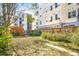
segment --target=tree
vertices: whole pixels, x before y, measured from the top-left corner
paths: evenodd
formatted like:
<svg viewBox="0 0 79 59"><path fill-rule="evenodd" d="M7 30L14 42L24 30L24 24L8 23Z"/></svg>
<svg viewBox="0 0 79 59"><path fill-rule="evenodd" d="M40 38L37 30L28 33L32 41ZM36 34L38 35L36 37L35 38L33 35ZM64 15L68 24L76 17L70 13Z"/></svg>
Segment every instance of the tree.
<svg viewBox="0 0 79 59"><path fill-rule="evenodd" d="M38 8L38 4L36 3L32 3L32 9L36 10Z"/></svg>
<svg viewBox="0 0 79 59"><path fill-rule="evenodd" d="M27 14L27 24L28 28L27 33L28 31L28 34L31 29L32 23L35 19L31 16L33 15Z"/></svg>
<svg viewBox="0 0 79 59"><path fill-rule="evenodd" d="M0 55L11 55L11 51L9 54L9 47L10 49L9 43L11 42L12 36L9 29L9 26L17 20L17 17L15 16L16 14L16 10L17 4L13 3L4 3L0 4L1 11L0 9L1 14L0 17L0 22L2 20L3 23L1 27L0 28Z"/></svg>
<svg viewBox="0 0 79 59"><path fill-rule="evenodd" d="M32 16L33 15L27 14L27 23L31 23L35 20L34 19Z"/></svg>
<svg viewBox="0 0 79 59"><path fill-rule="evenodd" d="M4 22L4 26L6 26L6 27L10 25L14 22L15 22L17 18L15 14L16 14L16 10L17 4L13 3L4 3L0 4L2 5L2 18Z"/></svg>
<svg viewBox="0 0 79 59"><path fill-rule="evenodd" d="M37 3L32 3L32 9L35 11L35 15L38 15L38 11L37 10L39 7Z"/></svg>

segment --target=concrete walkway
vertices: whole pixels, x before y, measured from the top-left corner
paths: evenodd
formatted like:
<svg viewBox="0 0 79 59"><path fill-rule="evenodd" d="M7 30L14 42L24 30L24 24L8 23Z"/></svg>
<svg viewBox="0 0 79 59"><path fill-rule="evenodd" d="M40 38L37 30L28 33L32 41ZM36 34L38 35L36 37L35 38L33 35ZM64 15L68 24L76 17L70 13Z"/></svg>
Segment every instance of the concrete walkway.
<svg viewBox="0 0 79 59"><path fill-rule="evenodd" d="M78 56L78 54L77 53L70 50L68 50L64 48L57 46L54 45L49 43L46 43L46 45L54 49L56 49L60 51L69 53L69 54L74 56Z"/></svg>

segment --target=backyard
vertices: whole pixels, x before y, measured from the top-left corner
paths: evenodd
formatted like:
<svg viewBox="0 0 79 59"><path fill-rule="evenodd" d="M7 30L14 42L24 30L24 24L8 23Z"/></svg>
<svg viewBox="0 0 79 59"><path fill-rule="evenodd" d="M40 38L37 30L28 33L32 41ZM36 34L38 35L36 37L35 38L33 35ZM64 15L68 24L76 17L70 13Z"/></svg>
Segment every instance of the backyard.
<svg viewBox="0 0 79 59"><path fill-rule="evenodd" d="M30 4L25 4L9 3L11 4L7 3L2 3L0 6L2 8L1 15L2 13L0 23L1 23L0 26L0 55L15 56L78 56L79 54L79 27L75 26L70 26L69 28L69 25L66 29L66 27L63 27L63 23L60 24L61 28L49 28L49 24L44 30L42 27L37 26L37 22L36 21L38 17L35 17L38 15L35 15L36 13L36 12L34 13L34 11L32 16L31 11L29 14L30 7L29 8L27 7L26 6L31 6L31 10L33 10L34 8L35 12L37 8L37 3L32 4L32 3L29 5ZM17 13L17 9L21 7L21 6L24 7L24 5L26 8L25 10L28 8L28 13L27 11L20 10L18 10L19 12L18 11ZM42 20L44 19L39 18ZM72 14L74 14L73 12ZM42 23L41 21L40 23ZM47 28L48 26L48 30ZM38 14L38 11L37 13ZM52 17L51 18L52 20Z"/></svg>
<svg viewBox="0 0 79 59"><path fill-rule="evenodd" d="M11 51L13 51L13 54L12 55L18 55L18 56L71 56L71 55L75 55L71 52L62 51L56 48L53 48L47 45L47 44L51 44L49 41L42 39L41 37L20 37L20 38L14 38L14 41L11 43L12 44L12 48L10 49ZM52 42L52 46L53 44L56 45L55 42ZM59 45L59 44L58 45ZM12 49L12 50L11 49ZM72 53L72 54L71 54Z"/></svg>

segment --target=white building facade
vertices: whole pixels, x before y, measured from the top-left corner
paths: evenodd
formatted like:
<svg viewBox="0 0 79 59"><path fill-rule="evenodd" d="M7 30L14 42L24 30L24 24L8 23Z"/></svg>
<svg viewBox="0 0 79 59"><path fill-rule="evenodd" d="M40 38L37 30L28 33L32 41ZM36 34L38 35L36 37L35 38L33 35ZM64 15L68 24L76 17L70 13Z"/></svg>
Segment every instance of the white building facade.
<svg viewBox="0 0 79 59"><path fill-rule="evenodd" d="M22 26L26 33L27 29L27 13L23 12L19 12L20 16L19 14L19 17L15 23L16 26Z"/></svg>
<svg viewBox="0 0 79 59"><path fill-rule="evenodd" d="M48 27L48 29L55 28L61 28L62 26L60 25L67 26L71 25L75 26L79 26L79 3L41 3L37 5L39 6L38 10L38 16L37 25L39 29L45 29L43 28L47 29Z"/></svg>

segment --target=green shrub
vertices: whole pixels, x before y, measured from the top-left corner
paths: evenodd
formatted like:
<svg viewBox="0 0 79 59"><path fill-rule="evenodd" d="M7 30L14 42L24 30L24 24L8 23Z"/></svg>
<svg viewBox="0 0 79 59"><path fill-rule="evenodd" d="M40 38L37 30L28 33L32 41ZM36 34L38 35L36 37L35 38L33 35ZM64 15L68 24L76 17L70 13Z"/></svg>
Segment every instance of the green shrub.
<svg viewBox="0 0 79 59"><path fill-rule="evenodd" d="M70 42L70 39L72 35L67 33L55 33L47 32L43 32L42 35L43 38L46 39L53 41L61 41L66 42Z"/></svg>
<svg viewBox="0 0 79 59"><path fill-rule="evenodd" d="M14 32L12 33L14 37L19 36L24 36L25 35L24 32Z"/></svg>
<svg viewBox="0 0 79 59"><path fill-rule="evenodd" d="M12 39L12 35L10 33L7 29L8 28L2 27L0 29L0 55L10 55L12 53L9 53L9 51L10 45L9 45L12 40L10 39Z"/></svg>
<svg viewBox="0 0 79 59"><path fill-rule="evenodd" d="M52 33L49 33L48 31L47 35L47 39L52 40Z"/></svg>
<svg viewBox="0 0 79 59"><path fill-rule="evenodd" d="M50 40L54 39L52 37L52 33L46 32L42 32L42 36L41 34L42 38Z"/></svg>
<svg viewBox="0 0 79 59"><path fill-rule="evenodd" d="M79 46L79 32L75 33L74 32L70 40L73 45Z"/></svg>
<svg viewBox="0 0 79 59"><path fill-rule="evenodd" d="M62 40L64 36L62 36L62 35L57 33L53 33L53 37L54 41L58 41Z"/></svg>
<svg viewBox="0 0 79 59"><path fill-rule="evenodd" d="M48 33L42 32L42 36L41 34L42 38L47 39L47 34Z"/></svg>
<svg viewBox="0 0 79 59"><path fill-rule="evenodd" d="M69 43L75 46L79 46L79 32L78 31L76 32L67 33L69 32L59 33L57 33L45 32L42 33L42 38L47 39L53 41L57 41L67 43Z"/></svg>
<svg viewBox="0 0 79 59"><path fill-rule="evenodd" d="M34 30L28 33L30 34L28 35L33 36L40 36L41 35L41 31L37 30Z"/></svg>

